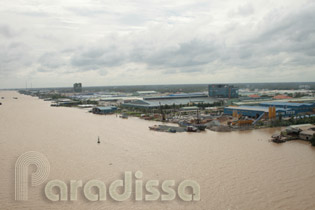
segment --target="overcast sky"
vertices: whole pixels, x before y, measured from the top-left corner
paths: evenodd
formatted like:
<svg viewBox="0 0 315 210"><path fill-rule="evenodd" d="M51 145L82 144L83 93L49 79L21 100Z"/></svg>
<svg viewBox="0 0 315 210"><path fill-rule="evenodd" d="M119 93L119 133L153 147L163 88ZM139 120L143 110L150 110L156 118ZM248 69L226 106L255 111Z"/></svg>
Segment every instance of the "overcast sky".
<svg viewBox="0 0 315 210"><path fill-rule="evenodd" d="M231 82L256 82L315 81L315 0L289 0L266 0L244 1L238 0L222 1L208 0L204 1L192 0L114 0L13 0L7 1L1 0L0 5L0 88L24 88L27 81L29 88L31 83L35 87L58 87L71 86L76 82L82 82L84 86L113 85L208 83Z"/></svg>

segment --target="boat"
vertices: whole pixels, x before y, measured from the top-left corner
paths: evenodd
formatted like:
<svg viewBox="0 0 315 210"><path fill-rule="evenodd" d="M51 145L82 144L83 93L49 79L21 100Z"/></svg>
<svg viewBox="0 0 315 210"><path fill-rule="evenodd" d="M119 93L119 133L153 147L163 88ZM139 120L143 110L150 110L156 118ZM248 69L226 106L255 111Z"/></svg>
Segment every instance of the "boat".
<svg viewBox="0 0 315 210"><path fill-rule="evenodd" d="M198 129L196 127L192 126L187 126L186 129L187 132L197 132Z"/></svg>
<svg viewBox="0 0 315 210"><path fill-rule="evenodd" d="M122 113L119 117L124 119L128 119L128 115L126 113Z"/></svg>
<svg viewBox="0 0 315 210"><path fill-rule="evenodd" d="M205 130L207 126L204 124L188 123L190 122L184 121L180 121L178 122L179 126L183 127L192 126L197 128L198 130L203 131Z"/></svg>
<svg viewBox="0 0 315 210"><path fill-rule="evenodd" d="M186 121L180 121L179 120L178 125L182 127L186 127L191 125L191 123L189 123Z"/></svg>
<svg viewBox="0 0 315 210"><path fill-rule="evenodd" d="M175 129L171 128L170 127L167 131L171 133L176 133L177 131Z"/></svg>
<svg viewBox="0 0 315 210"><path fill-rule="evenodd" d="M13 97L13 99L19 99L17 97Z"/></svg>
<svg viewBox="0 0 315 210"><path fill-rule="evenodd" d="M192 124L192 126L196 127L198 130L203 131L205 130L207 126L203 124Z"/></svg>
<svg viewBox="0 0 315 210"><path fill-rule="evenodd" d="M149 126L149 129L152 130L159 131L160 129L161 128L157 125L153 125L155 126Z"/></svg>
<svg viewBox="0 0 315 210"><path fill-rule="evenodd" d="M282 137L282 136L278 134L274 134L273 136L272 134L272 141L276 143L283 143L287 141Z"/></svg>

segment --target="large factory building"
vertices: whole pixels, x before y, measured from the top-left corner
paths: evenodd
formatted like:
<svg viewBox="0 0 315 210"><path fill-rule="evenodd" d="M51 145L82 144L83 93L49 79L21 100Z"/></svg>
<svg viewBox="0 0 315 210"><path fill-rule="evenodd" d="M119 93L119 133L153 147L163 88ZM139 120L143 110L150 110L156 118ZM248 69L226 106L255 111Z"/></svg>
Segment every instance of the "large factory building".
<svg viewBox="0 0 315 210"><path fill-rule="evenodd" d="M231 85L225 84L210 84L209 86L208 84L208 89L209 97L222 98L238 98L238 88Z"/></svg>

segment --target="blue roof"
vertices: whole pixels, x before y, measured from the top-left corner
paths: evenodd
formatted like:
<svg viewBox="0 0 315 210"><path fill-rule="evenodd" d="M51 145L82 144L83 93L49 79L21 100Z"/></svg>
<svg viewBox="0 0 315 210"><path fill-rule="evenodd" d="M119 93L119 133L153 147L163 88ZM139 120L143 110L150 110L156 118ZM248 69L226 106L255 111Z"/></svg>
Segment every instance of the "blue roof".
<svg viewBox="0 0 315 210"><path fill-rule="evenodd" d="M111 110L117 108L113 106L108 106L106 107L95 107L96 109L103 110Z"/></svg>
<svg viewBox="0 0 315 210"><path fill-rule="evenodd" d="M170 96L175 96L173 97L181 96L185 97L186 95L186 97L193 96L203 96L207 94L200 92L196 92L198 93L186 93L172 94L167 95Z"/></svg>
<svg viewBox="0 0 315 210"><path fill-rule="evenodd" d="M200 92L202 93L197 92L199 93L185 93L173 94L162 96L146 97L142 98L145 100L152 100L167 99L184 98L194 98L201 97L205 97L209 96L205 93Z"/></svg>
<svg viewBox="0 0 315 210"><path fill-rule="evenodd" d="M268 107L258 106L240 106L234 107L236 106L232 106L228 107L224 107L225 109L240 110L255 111L264 112L268 112L269 110L269 108Z"/></svg>
<svg viewBox="0 0 315 210"><path fill-rule="evenodd" d="M270 106L274 105L287 106L314 106L314 103L298 103L282 102L266 102L264 103L260 103L260 105L272 105Z"/></svg>
<svg viewBox="0 0 315 210"><path fill-rule="evenodd" d="M259 106L240 106L234 107L236 106L232 106L230 107L226 107L224 108L235 110L243 110L254 111L258 111L269 112L269 107ZM287 111L292 109L279 108L276 108L276 111Z"/></svg>

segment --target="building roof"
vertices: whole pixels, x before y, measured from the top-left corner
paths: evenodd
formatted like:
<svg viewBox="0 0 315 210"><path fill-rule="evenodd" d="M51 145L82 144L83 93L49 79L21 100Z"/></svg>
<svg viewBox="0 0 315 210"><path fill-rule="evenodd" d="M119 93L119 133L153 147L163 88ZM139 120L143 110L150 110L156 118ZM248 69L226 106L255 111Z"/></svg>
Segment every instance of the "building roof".
<svg viewBox="0 0 315 210"><path fill-rule="evenodd" d="M217 110L222 109L222 107L205 107L205 110Z"/></svg>
<svg viewBox="0 0 315 210"><path fill-rule="evenodd" d="M248 95L248 97L253 98L260 98L260 96L256 94L251 94L253 95Z"/></svg>
<svg viewBox="0 0 315 210"><path fill-rule="evenodd" d="M286 102L291 103L290 101L298 103L307 103L305 102L314 103L315 101L315 97L304 97L300 98L293 98L289 100L290 99L276 100L268 100L264 99L260 100L261 99L256 99L255 101L251 100L243 100L239 102L233 102L233 104L240 105L251 105L256 104L267 103L272 102L270 103L279 102Z"/></svg>
<svg viewBox="0 0 315 210"><path fill-rule="evenodd" d="M314 125L310 124L300 124L296 125L290 125L289 127L299 128L300 127L311 127Z"/></svg>
<svg viewBox="0 0 315 210"><path fill-rule="evenodd" d="M102 111L103 110L111 110L117 107L113 106L108 106L106 107L95 107L95 109L98 109Z"/></svg>
<svg viewBox="0 0 315 210"><path fill-rule="evenodd" d="M274 106L272 105L287 106L297 106L295 107L304 106L314 106L314 103L299 103L283 102L263 102L265 103L260 103L260 105L267 105Z"/></svg>
<svg viewBox="0 0 315 210"><path fill-rule="evenodd" d="M180 110L197 110L200 108L196 106L190 106L188 107L181 107Z"/></svg>
<svg viewBox="0 0 315 210"><path fill-rule="evenodd" d="M175 104L176 105L184 105L190 103L213 103L218 101L217 99L206 97L202 97L200 98L176 98L172 99L150 100L138 100L127 103L125 103L122 105L129 106L139 107L150 108L159 107L160 105L165 106L163 105L168 105L170 106Z"/></svg>
<svg viewBox="0 0 315 210"><path fill-rule="evenodd" d="M244 110L257 111L265 112L269 112L269 108L268 107L256 106L231 106L227 107L224 107L228 109L240 110Z"/></svg>
<svg viewBox="0 0 315 210"><path fill-rule="evenodd" d="M167 95L161 96L149 97L145 97L142 99L147 100L159 100L174 99L178 98L182 99L181 98L185 99L185 98L189 99L190 98L194 98L207 97L207 94L202 92L198 92L196 93L180 93Z"/></svg>
<svg viewBox="0 0 315 210"><path fill-rule="evenodd" d="M254 111L269 112L269 107L261 106L228 106L230 107L226 107L224 108L239 110L245 110ZM290 110L292 109L276 108L276 111L285 111Z"/></svg>
<svg viewBox="0 0 315 210"><path fill-rule="evenodd" d="M285 95L277 95L272 98L274 99L291 99L292 97Z"/></svg>
<svg viewBox="0 0 315 210"><path fill-rule="evenodd" d="M154 94L158 92L155 91L137 91L138 94Z"/></svg>
<svg viewBox="0 0 315 210"><path fill-rule="evenodd" d="M178 93L167 95L170 96L176 97L180 96L184 97L197 96L206 96L207 94L203 92L195 92L193 93Z"/></svg>

